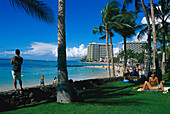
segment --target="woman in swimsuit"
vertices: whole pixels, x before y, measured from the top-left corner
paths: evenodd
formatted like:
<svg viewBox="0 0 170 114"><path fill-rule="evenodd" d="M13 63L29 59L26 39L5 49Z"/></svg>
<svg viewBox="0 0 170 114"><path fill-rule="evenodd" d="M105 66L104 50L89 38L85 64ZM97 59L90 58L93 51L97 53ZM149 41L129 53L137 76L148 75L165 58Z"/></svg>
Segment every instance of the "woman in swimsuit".
<svg viewBox="0 0 170 114"><path fill-rule="evenodd" d="M152 74L150 78L149 77L149 82L145 81L144 85L142 89L143 90L145 90L146 86L150 89L148 90L157 90L164 91L164 88L162 83L166 82L165 81L161 81L159 85L158 78L154 76L156 75L153 73ZM153 86L156 85L157 84L157 86Z"/></svg>
<svg viewBox="0 0 170 114"><path fill-rule="evenodd" d="M159 82L157 77L155 77L155 74L153 73L151 74L151 77L149 78L149 82L145 81L145 83L142 86L135 87L133 89L138 89L138 88L142 88L142 90L146 89L146 88L150 90L161 90L161 91L164 91L164 88L162 83L164 83L164 81L161 81L159 85ZM157 86L154 86L155 85L157 84ZM153 87L154 86L154 87Z"/></svg>

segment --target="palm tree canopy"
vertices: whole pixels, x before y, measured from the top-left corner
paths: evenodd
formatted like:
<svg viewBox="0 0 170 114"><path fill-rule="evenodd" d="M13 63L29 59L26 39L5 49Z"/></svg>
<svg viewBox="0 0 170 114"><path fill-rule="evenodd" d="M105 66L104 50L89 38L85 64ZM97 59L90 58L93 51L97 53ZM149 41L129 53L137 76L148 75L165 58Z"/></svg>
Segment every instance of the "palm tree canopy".
<svg viewBox="0 0 170 114"><path fill-rule="evenodd" d="M36 0L9 0L12 6L15 6L13 7L18 8L24 10L25 12L33 17L37 17L37 18L46 22L50 24L54 23L55 22L55 18L53 12L44 2Z"/></svg>
<svg viewBox="0 0 170 114"><path fill-rule="evenodd" d="M104 10L101 10L102 17L102 21L105 23L108 23L113 16L118 14L120 9L119 8L120 4L118 2L114 1L111 2L106 5Z"/></svg>
<svg viewBox="0 0 170 114"><path fill-rule="evenodd" d="M135 12L140 13L138 12L142 12L141 8L142 10L142 5L140 4L140 0L124 0L123 7L122 8L122 12L124 12L126 10L128 5L134 1L135 1Z"/></svg>
<svg viewBox="0 0 170 114"><path fill-rule="evenodd" d="M136 21L135 23L136 19L136 12L131 12L133 11L127 12L129 11L123 11L125 12L121 12L121 14L117 15L112 18L112 21L116 21L118 23L122 26L122 28L118 27L114 26L116 27L113 26L114 31L118 33L124 37L128 37L129 38L133 36L133 35L137 35L135 33L135 31L144 27L144 24L140 25L137 25Z"/></svg>

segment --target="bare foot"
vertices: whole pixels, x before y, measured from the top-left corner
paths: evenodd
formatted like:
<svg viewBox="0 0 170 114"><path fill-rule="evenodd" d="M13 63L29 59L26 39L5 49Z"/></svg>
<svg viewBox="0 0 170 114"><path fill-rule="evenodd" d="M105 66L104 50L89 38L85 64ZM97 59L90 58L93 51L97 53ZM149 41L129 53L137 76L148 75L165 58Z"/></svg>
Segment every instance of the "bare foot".
<svg viewBox="0 0 170 114"><path fill-rule="evenodd" d="M16 90L17 90L17 88L13 89Z"/></svg>
<svg viewBox="0 0 170 114"><path fill-rule="evenodd" d="M163 80L159 83L165 83L165 81Z"/></svg>
<svg viewBox="0 0 170 114"><path fill-rule="evenodd" d="M139 87L133 87L133 89L137 89Z"/></svg>

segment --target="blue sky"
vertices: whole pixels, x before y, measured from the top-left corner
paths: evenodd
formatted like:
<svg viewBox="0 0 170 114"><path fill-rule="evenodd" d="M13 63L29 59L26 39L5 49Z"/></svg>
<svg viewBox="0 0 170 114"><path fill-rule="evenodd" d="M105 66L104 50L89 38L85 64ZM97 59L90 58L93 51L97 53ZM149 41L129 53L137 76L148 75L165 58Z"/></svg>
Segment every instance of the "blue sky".
<svg viewBox="0 0 170 114"><path fill-rule="evenodd" d="M56 18L56 22L53 24L48 24L44 22L30 16L23 11L14 8L10 5L9 0L0 0L0 16L1 14L0 23L0 58L10 58L14 56L14 52L17 48L21 50L21 55L26 59L50 60L56 60L57 55L57 20L58 0L42 0L50 6L54 13ZM79 59L79 58L87 53L87 48L88 44L93 42L100 43L105 43L105 40L99 40L100 35L93 35L92 31L94 27L98 27L102 23L101 14L100 12L108 2L110 0L66 0L66 36L67 52L67 56L69 60ZM122 42L123 38L117 34L113 39L114 46L114 50L116 53L121 46L120 42ZM144 14L140 13L138 17L137 23L141 24ZM134 10L134 3L129 6L128 10ZM129 41L135 40L135 36L127 40ZM118 0L122 3L123 0ZM158 0L154 0L155 3Z"/></svg>

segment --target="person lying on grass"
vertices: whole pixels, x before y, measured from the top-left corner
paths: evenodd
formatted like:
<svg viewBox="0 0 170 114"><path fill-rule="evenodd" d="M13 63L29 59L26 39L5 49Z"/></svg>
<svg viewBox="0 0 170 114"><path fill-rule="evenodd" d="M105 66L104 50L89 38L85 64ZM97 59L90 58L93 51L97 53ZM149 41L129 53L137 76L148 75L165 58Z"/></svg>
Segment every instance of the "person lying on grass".
<svg viewBox="0 0 170 114"><path fill-rule="evenodd" d="M163 83L166 81L160 81L160 84L156 86L154 86L154 87L150 85L150 82L149 84L146 80L144 86L141 91L144 91L146 87L146 84L148 86L149 90L163 91L164 91Z"/></svg>
<svg viewBox="0 0 170 114"><path fill-rule="evenodd" d="M134 87L133 89L143 88L145 85L145 88L149 88L150 85L152 87L157 84L158 86L159 84L158 78L155 76L155 73L152 73L150 79L149 77L149 82L145 81L145 82L142 86ZM147 84L146 85L146 83L147 83ZM148 87L148 85L149 85L149 86Z"/></svg>

